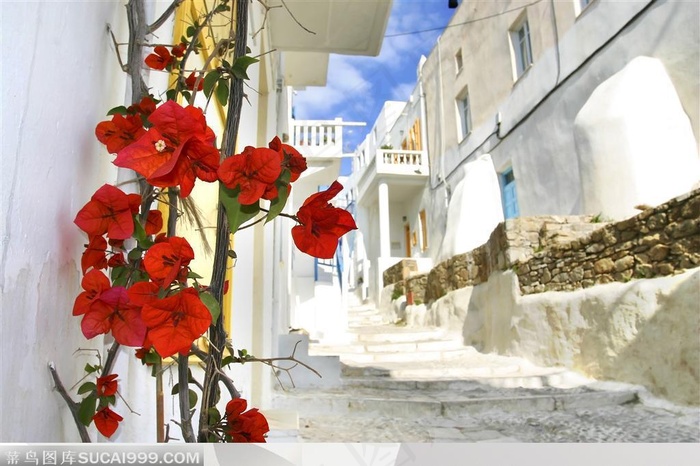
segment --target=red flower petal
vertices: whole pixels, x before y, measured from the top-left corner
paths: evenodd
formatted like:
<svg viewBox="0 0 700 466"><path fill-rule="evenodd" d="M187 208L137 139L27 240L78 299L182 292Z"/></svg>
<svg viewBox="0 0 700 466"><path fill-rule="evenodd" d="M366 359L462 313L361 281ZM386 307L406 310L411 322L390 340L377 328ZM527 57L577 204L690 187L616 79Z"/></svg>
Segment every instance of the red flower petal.
<svg viewBox="0 0 700 466"><path fill-rule="evenodd" d="M149 210L146 221L145 230L147 235L156 235L162 230L163 226L163 221L162 212L158 210Z"/></svg>
<svg viewBox="0 0 700 466"><path fill-rule="evenodd" d="M99 269L104 269L109 265L106 257L107 245L106 239L102 236L92 236L81 258L81 267L84 275L89 268Z"/></svg>
<svg viewBox="0 0 700 466"><path fill-rule="evenodd" d="M109 289L111 285L107 276L99 270L94 269L86 273L81 282L81 286L85 291L80 294L76 299L73 310L72 315L76 316L84 314L88 312L94 302L98 301L102 292Z"/></svg>
<svg viewBox="0 0 700 466"><path fill-rule="evenodd" d="M99 123L95 130L95 134L98 140L107 146L107 150L111 153L116 153L126 147L140 138L146 131L143 127L143 123L139 115L130 115L126 117L119 114L115 114L110 121L104 121Z"/></svg>
<svg viewBox="0 0 700 466"><path fill-rule="evenodd" d="M109 406L105 406L105 407L97 411L92 418L98 431L104 436L109 438L114 434L123 418L118 414L110 409Z"/></svg>
<svg viewBox="0 0 700 466"><path fill-rule="evenodd" d="M255 148L248 146L243 153L228 158L220 166L218 171L219 179L230 189L240 188L238 200L242 205L251 205L258 201L264 194L268 186L276 181L282 171L278 153L268 148Z"/></svg>
<svg viewBox="0 0 700 466"><path fill-rule="evenodd" d="M201 301L196 291L192 288L187 288L172 296L144 305L142 311L142 317L148 328L148 337L161 357L168 357L180 352L187 352L193 342L205 332L211 323L211 315L208 309Z"/></svg>
<svg viewBox="0 0 700 466"><path fill-rule="evenodd" d="M90 236L103 236L106 232L110 239L127 239L133 234L134 228L133 219L130 204L130 199L124 192L113 186L105 184L95 192L91 199L77 214L74 223Z"/></svg>
<svg viewBox="0 0 700 466"><path fill-rule="evenodd" d="M175 60L166 47L162 46L156 46L154 49L154 53L148 55L145 60L146 65L153 69L159 70L163 70L171 63Z"/></svg>
<svg viewBox="0 0 700 466"><path fill-rule="evenodd" d="M164 288L168 286L180 275L181 269L186 268L194 257L194 252L185 238L177 237L170 237L167 241L155 244L146 252L143 263L146 270L152 280L158 283Z"/></svg>
<svg viewBox="0 0 700 466"><path fill-rule="evenodd" d="M277 135L269 144L269 147L279 153L281 157L281 161L283 169L288 169L291 173L290 183L296 181L307 168L307 163L305 158L292 146L282 143Z"/></svg>
<svg viewBox="0 0 700 466"><path fill-rule="evenodd" d="M115 394L118 388L118 384L116 380L118 376L117 374L109 374L109 375L97 378L96 385L97 396L110 396Z"/></svg>

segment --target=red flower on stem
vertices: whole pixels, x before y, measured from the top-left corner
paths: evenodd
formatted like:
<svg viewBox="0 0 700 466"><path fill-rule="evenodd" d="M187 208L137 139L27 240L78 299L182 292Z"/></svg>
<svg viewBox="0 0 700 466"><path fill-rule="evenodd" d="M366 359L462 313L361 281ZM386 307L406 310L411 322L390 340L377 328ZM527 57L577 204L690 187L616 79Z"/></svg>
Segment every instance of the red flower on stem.
<svg viewBox="0 0 700 466"><path fill-rule="evenodd" d="M174 56L179 58L183 57L186 51L187 47L188 46L184 43L180 43L172 47L171 51Z"/></svg>
<svg viewBox="0 0 700 466"><path fill-rule="evenodd" d="M144 257L143 264L152 281L158 283L161 287L166 288L174 281L180 278L185 278L187 274L187 268L189 264L194 258L194 251L185 238L177 237L169 237L166 241L157 243L149 248Z"/></svg>
<svg viewBox="0 0 700 466"><path fill-rule="evenodd" d="M110 121L105 121L101 122L96 126L95 133L96 137L101 143L105 144L109 153L116 153L139 139L146 131L143 126L143 122L140 116L136 114L132 115L128 115L125 117L120 114L115 114Z"/></svg>
<svg viewBox="0 0 700 466"><path fill-rule="evenodd" d="M226 432L231 438L232 442L266 442L265 435L269 430L269 425L264 415L254 408L244 412L247 407L246 399L238 398L228 402L225 410L226 414L226 420L228 428Z"/></svg>
<svg viewBox="0 0 700 466"><path fill-rule="evenodd" d="M265 193L269 185L273 185L281 173L280 157L278 153L268 148L254 148L248 145L242 153L228 158L220 165L218 172L219 180L230 189L241 188L237 200L244 205L251 205L258 201Z"/></svg>
<svg viewBox="0 0 700 466"><path fill-rule="evenodd" d="M84 275L89 268L99 269L105 269L109 264L106 257L107 245L107 240L102 236L92 236L81 258L81 268Z"/></svg>
<svg viewBox="0 0 700 466"><path fill-rule="evenodd" d="M163 226L163 219L162 212L158 210L150 210L147 215L146 224L144 228L147 235L156 235L162 230Z"/></svg>
<svg viewBox="0 0 700 466"><path fill-rule="evenodd" d="M86 273L82 279L81 284L84 291L78 295L74 303L72 315L75 316L86 314L90 310L94 303L98 302L102 293L110 288L111 284L107 276L99 270L93 269Z"/></svg>
<svg viewBox="0 0 700 466"><path fill-rule="evenodd" d="M207 330L211 323L211 314L206 306L201 301L196 290L192 288L187 288L171 296L153 301L143 306L142 311L142 319L148 327L148 339L161 357L166 358L176 353L187 354L193 342Z"/></svg>
<svg viewBox="0 0 700 466"><path fill-rule="evenodd" d="M74 223L90 236L101 236L106 233L110 239L122 240L131 237L134 230L133 215L138 212L141 201L140 194L127 194L112 185L105 184L95 192L91 199L77 214Z"/></svg>
<svg viewBox="0 0 700 466"><path fill-rule="evenodd" d="M280 154L281 165L283 169L288 169L291 173L290 183L296 181L299 177L307 168L307 163L305 158L292 146L282 143L279 137L275 137L269 144L270 149L274 150Z"/></svg>
<svg viewBox="0 0 700 466"><path fill-rule="evenodd" d="M148 119L153 125L139 140L118 152L114 164L119 167L130 168L144 176L150 184L160 187L170 187L180 185L180 197L187 197L193 188L196 178L209 182L216 181L219 164L219 152L214 146L215 136L213 132L206 124L206 120L201 110L193 106L183 107L173 101L167 101L152 113Z"/></svg>
<svg viewBox="0 0 700 466"><path fill-rule="evenodd" d="M189 90L193 90L197 80L197 75L193 72L187 77L185 81L185 85ZM197 87L197 91L202 91L203 89L203 84L204 80L200 78L199 83Z"/></svg>
<svg viewBox="0 0 700 466"><path fill-rule="evenodd" d="M93 302L81 321L81 328L85 338L90 339L101 334L105 334L111 331L116 341L125 346L139 347L143 345L146 333L146 327L142 319L140 308L131 303L126 289L122 287L113 287L100 293L99 297Z"/></svg>
<svg viewBox="0 0 700 466"><path fill-rule="evenodd" d="M300 224L292 228L292 237L298 249L314 257L329 259L333 257L340 237L346 233L357 228L354 220L351 214L345 210L332 206L328 202L340 192L343 188L339 182L335 181L328 190L311 195L300 208L296 216Z"/></svg>
<svg viewBox="0 0 700 466"><path fill-rule="evenodd" d="M96 392L99 397L105 397L114 395L117 392L118 384L116 380L118 376L117 374L109 374L109 375L97 378L96 385Z"/></svg>
<svg viewBox="0 0 700 466"><path fill-rule="evenodd" d="M164 46L157 46L154 48L154 52L148 55L145 60L146 65L153 69L158 70L163 70L175 62L175 57L171 55L170 51Z"/></svg>
<svg viewBox="0 0 700 466"><path fill-rule="evenodd" d="M94 422L96 427L101 434L106 437L111 437L118 428L119 424L123 419L120 415L110 409L109 406L105 406L96 412L92 419Z"/></svg>

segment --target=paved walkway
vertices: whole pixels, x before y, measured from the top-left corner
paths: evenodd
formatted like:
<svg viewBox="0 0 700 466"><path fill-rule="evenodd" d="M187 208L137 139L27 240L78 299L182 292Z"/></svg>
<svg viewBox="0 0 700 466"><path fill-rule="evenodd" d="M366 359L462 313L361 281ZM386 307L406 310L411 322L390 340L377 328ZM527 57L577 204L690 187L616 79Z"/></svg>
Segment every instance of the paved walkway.
<svg viewBox="0 0 700 466"><path fill-rule="evenodd" d="M312 345L310 351L319 355L339 354L343 367L342 385L331 388L295 389L275 395L277 408L295 409L300 415L299 438L305 442L700 442L700 408L679 407L652 397L642 388L623 384L596 382L564 369L536 367L525 359L482 354L458 343L459 338L437 329L417 329L377 324L376 311L363 307L350 311L352 339L350 343L335 347Z"/></svg>

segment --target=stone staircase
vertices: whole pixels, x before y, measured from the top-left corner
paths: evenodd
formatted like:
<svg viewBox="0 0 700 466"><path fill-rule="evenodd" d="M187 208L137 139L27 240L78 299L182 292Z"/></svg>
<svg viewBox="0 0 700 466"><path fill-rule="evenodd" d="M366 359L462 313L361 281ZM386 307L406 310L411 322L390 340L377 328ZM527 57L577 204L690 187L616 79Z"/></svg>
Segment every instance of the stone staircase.
<svg viewBox="0 0 700 466"><path fill-rule="evenodd" d="M346 343L334 345L309 344L309 356L338 356L341 366L340 383L333 386L291 389L276 392L273 402L276 409L296 410L301 418L300 435L303 440L316 441L362 442L453 441L536 441L531 437L524 439L507 432L509 421L501 429L495 430L477 420L481 417L501 413L511 417L564 416L560 422L574 425L582 410L611 412L638 404L641 387L600 383L563 368L539 367L524 359L477 352L474 348L463 346L461 337L436 328L413 328L382 322L381 314L367 305L348 310L349 328ZM699 441L693 429L673 441ZM559 440L548 437L540 441L597 441L566 437ZM644 422L635 421L636 428L641 429ZM622 436L619 441L634 441ZM670 431L666 425L661 431Z"/></svg>

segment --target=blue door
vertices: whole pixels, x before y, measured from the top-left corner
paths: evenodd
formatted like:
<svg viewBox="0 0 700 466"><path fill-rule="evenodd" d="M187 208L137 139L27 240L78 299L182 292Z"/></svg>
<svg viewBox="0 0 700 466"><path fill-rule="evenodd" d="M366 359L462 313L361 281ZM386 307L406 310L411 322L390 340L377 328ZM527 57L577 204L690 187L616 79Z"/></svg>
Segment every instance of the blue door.
<svg viewBox="0 0 700 466"><path fill-rule="evenodd" d="M502 193L504 216L506 219L519 217L519 207L518 207L516 191L515 180L512 168L510 168L501 174L502 188Z"/></svg>

